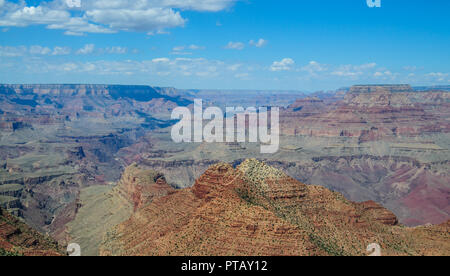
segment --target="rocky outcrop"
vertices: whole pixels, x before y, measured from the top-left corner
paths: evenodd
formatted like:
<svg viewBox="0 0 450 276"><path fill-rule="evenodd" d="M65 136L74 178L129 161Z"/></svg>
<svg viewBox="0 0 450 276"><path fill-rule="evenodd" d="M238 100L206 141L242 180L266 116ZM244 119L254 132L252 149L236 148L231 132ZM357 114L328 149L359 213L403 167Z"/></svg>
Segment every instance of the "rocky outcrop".
<svg viewBox="0 0 450 276"><path fill-rule="evenodd" d="M154 198L162 197L174 192L173 188L167 184L165 177L160 173L145 168L136 164L133 164L125 169L117 188L122 192L124 197L133 205L135 211L152 202Z"/></svg>
<svg viewBox="0 0 450 276"><path fill-rule="evenodd" d="M363 215L367 215L373 218L377 221L383 224L388 225L394 226L398 224L398 220L396 216L390 211L386 209L379 204L373 201L368 201L366 202L360 203L362 210Z"/></svg>
<svg viewBox="0 0 450 276"><path fill-rule="evenodd" d="M376 241L383 247L383 255L418 255L450 254L449 234L447 226L434 226L429 228L438 231L446 230L430 242L431 232L396 226L396 218L387 210L372 202L356 203L346 200L342 195L317 186L307 186L256 160L247 160L235 169L231 165L220 163L211 167L198 179L193 187L175 192L163 197L157 198L150 204L137 211L130 219L107 232L100 250L101 255L224 255L228 256L267 255L366 255L366 246ZM444 242L439 247L433 248L437 241Z"/></svg>
<svg viewBox="0 0 450 276"><path fill-rule="evenodd" d="M163 175L154 171L143 165L132 164L125 169L118 184L114 186L95 186L82 189L78 198L76 212L72 217L66 217L67 221L63 222L65 226L65 236L60 234L59 237L64 237L66 243L71 243L76 242L82 247L82 256L95 256L99 254L99 246L106 231L130 218L131 215L150 204L158 198L168 196L176 191L167 184Z"/></svg>
<svg viewBox="0 0 450 276"><path fill-rule="evenodd" d="M14 217L4 210L0 208L0 256L63 256L65 254L55 241L48 237L45 237L40 234L26 225L18 219Z"/></svg>
<svg viewBox="0 0 450 276"><path fill-rule="evenodd" d="M409 85L405 84L401 84L399 85L356 85L351 87L349 91L350 94L369 93L385 92L392 93L397 93L412 92L413 88Z"/></svg>

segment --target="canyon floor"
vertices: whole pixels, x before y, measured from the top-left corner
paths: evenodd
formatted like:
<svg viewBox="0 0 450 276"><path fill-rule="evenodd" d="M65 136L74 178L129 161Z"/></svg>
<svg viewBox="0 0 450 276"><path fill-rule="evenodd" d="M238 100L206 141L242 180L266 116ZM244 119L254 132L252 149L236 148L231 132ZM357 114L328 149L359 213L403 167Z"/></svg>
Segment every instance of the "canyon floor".
<svg viewBox="0 0 450 276"><path fill-rule="evenodd" d="M364 244L376 236L391 255L419 255L448 254L449 237L446 223L450 218L450 94L445 87L414 89L407 85L389 86L357 86L332 92L308 95L293 91L276 94L258 91L247 91L247 98L240 93L223 92L221 97L215 97L217 91L190 91L142 86L66 85L0 85L0 206L40 232L51 236L62 244L79 243L87 255L150 254L245 254L233 246L224 248L218 246L221 236L211 235L220 229L225 236L244 225L256 234L242 237L242 244L252 240L260 245L258 254L265 255L270 248L277 248L276 254L326 255L351 254L364 254ZM272 155L261 154L258 143L193 143L175 144L170 137L171 124L170 113L177 106L192 106L192 101L200 96L209 105L225 106L228 102L246 107L254 105L280 105L281 142L279 151ZM332 203L338 198L347 203L342 213L319 213L320 199L316 208L295 201L288 214L284 205L275 209L272 203L262 203L235 193L212 199L219 208L196 223L191 218L197 213L205 215L200 205L205 203L194 184L201 182L209 168L223 162L233 165L227 169L232 172L250 158L255 158L282 172L293 181L305 183L309 194L324 193L331 196L319 195ZM378 222L360 232L342 226L345 219L368 215L360 210L380 210L382 204L399 223L391 226ZM151 210L159 210L163 213L182 207L170 204L188 199L183 220L190 226L179 233L174 232L171 218L179 220L175 213L162 218ZM165 238L142 235L145 251L140 243L123 246L139 232L141 227L151 227ZM185 247L188 240L198 238L193 233L196 228L204 230L206 240L192 248ZM244 223L234 221L233 213L240 214L250 212ZM298 210L310 207L311 218L298 217ZM259 221L262 215L262 228L253 229L249 221ZM358 235L357 241L344 242L345 236ZM331 239L332 227L343 230ZM291 233L297 241L294 248L289 246ZM218 225L218 229L208 229L206 221ZM122 230L127 223L133 229L128 234ZM231 222L241 226L233 230L227 228ZM393 243L392 236L401 239L401 244ZM375 216L365 220L370 226ZM272 222L282 229L268 227ZM213 212L220 211L229 214L222 216ZM207 240L215 243L209 250ZM270 243L269 238L277 240L277 244ZM361 202L371 202L365 208ZM410 234L413 238L404 240Z"/></svg>

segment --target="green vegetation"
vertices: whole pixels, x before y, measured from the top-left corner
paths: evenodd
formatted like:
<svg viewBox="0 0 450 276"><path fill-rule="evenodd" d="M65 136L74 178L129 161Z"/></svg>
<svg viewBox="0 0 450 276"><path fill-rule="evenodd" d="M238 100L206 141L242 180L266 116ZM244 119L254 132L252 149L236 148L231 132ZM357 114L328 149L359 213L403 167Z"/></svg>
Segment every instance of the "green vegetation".
<svg viewBox="0 0 450 276"><path fill-rule="evenodd" d="M10 257L23 256L23 255L17 252L12 252L4 250L6 249L0 248L0 257Z"/></svg>

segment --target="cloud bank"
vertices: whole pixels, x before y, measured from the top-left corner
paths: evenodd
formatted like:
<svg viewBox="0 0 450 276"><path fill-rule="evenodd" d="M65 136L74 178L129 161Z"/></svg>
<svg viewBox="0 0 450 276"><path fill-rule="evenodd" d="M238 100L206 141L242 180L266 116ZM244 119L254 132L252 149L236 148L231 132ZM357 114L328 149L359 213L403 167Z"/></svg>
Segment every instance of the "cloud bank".
<svg viewBox="0 0 450 276"><path fill-rule="evenodd" d="M43 1L37 6L28 5L24 0L16 2L0 0L0 27L25 27L35 25L43 25L50 29L64 30L66 35L82 35L86 33L115 33L120 31L139 32L145 32L149 34L160 33L167 29L179 27L183 27L187 21L182 15L183 11L216 12L224 10L232 6L236 0L141 0L137 1L131 0L84 0L80 1L66 0Z"/></svg>

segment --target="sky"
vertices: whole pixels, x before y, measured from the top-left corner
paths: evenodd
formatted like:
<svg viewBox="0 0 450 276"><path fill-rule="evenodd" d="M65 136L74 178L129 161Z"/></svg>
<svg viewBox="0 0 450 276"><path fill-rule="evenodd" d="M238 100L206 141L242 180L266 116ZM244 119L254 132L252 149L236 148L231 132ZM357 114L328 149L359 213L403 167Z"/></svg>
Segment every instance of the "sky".
<svg viewBox="0 0 450 276"><path fill-rule="evenodd" d="M331 90L358 84L379 84L406 83L414 85L450 85L450 0L381 0L381 7L369 7L367 0L137 0L50 0L46 1L0 0L0 83L59 83L138 84L193 89L220 89L295 90L308 91Z"/></svg>

